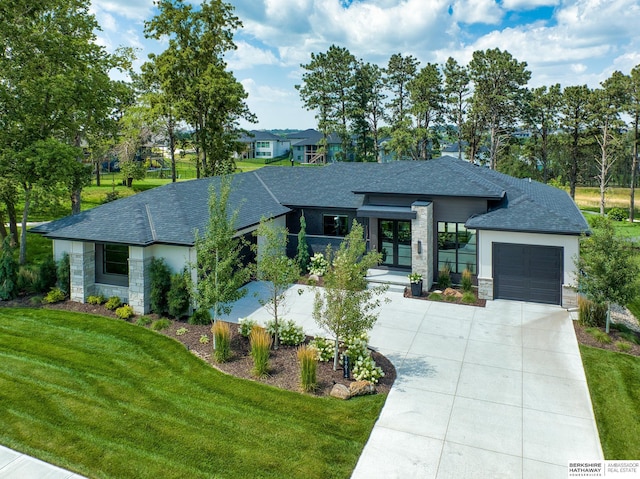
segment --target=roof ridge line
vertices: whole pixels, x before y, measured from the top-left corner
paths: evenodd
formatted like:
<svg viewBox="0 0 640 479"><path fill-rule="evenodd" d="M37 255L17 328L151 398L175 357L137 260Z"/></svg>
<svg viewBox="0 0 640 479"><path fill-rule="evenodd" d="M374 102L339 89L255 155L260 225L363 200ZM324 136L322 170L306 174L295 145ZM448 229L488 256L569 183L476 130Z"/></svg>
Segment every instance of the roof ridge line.
<svg viewBox="0 0 640 479"><path fill-rule="evenodd" d="M262 185L276 203L282 205L282 204L270 189L257 173L255 170L253 173L254 175Z"/></svg>

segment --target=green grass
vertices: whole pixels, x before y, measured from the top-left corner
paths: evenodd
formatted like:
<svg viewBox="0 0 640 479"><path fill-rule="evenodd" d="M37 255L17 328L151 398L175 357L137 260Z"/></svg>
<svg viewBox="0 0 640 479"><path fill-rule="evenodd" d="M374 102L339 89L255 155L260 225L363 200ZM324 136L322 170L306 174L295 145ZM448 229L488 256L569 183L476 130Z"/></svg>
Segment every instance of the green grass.
<svg viewBox="0 0 640 479"><path fill-rule="evenodd" d="M132 324L96 316L62 311L1 308L0 317L0 443L90 477L113 478L161 478L349 477L386 397L380 395L341 401L330 398L315 398L224 375L198 359L176 341Z"/></svg>
<svg viewBox="0 0 640 479"><path fill-rule="evenodd" d="M581 345L580 349L584 366L605 459L614 460L632 460L640 457L640 402L640 358L624 354Z"/></svg>
<svg viewBox="0 0 640 479"><path fill-rule="evenodd" d="M597 328L593 327L585 328L585 332L589 334L598 342L602 344L610 344L612 341L611 337L605 332Z"/></svg>

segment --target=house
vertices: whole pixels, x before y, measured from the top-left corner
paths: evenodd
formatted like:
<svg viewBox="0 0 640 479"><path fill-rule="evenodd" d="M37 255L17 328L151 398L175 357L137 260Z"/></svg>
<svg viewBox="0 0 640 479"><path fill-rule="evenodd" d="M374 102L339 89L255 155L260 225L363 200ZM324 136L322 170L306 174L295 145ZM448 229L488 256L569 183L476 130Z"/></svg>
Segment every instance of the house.
<svg viewBox="0 0 640 479"><path fill-rule="evenodd" d="M321 168L269 167L232 176L231 209L238 207L237 234L250 238L263 216L289 229L291 254L295 251L301 215L306 217L308 245L314 252L323 251L328 244L337 245L348 231L354 219L363 224L369 248L383 252L383 267L406 272L415 271L423 274L425 289L429 288L445 265L450 268L454 282L465 269L471 270L481 298L522 300L571 306L576 302L574 257L579 253L579 236L589 230L586 221L566 192L528 179L519 179L449 157L421 162L361 163L334 163ZM169 184L31 229L52 239L56 259L67 251L71 264L71 299L82 303L92 294L118 295L140 314L149 311L149 263L153 257L162 257L175 272L196 261L195 231L205 232L208 218L208 196L211 187L219 184L219 177Z"/></svg>
<svg viewBox="0 0 640 479"><path fill-rule="evenodd" d="M308 129L303 131L289 134L285 137L292 142L291 144L294 162L311 164L324 163L330 163L338 160L338 156L342 151L341 141L338 135L334 133L329 134L326 138L326 147L323 152L321 147L324 140L324 135L319 131L312 129Z"/></svg>
<svg viewBox="0 0 640 479"><path fill-rule="evenodd" d="M241 136L238 141L246 145L245 150L241 153L241 158L255 158L269 160L284 156L289 154L291 145L291 141L266 131L253 130Z"/></svg>

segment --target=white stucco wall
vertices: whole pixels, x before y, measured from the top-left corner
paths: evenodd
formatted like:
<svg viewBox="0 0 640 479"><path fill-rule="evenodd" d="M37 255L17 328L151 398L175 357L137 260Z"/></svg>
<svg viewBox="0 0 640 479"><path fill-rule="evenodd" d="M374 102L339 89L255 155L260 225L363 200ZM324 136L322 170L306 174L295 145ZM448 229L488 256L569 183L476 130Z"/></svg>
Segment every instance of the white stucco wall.
<svg viewBox="0 0 640 479"><path fill-rule="evenodd" d="M195 263L196 257L194 247L179 246L171 245L160 245L156 244L143 249L145 258L148 259L152 257L163 258L173 273L181 272L183 268L192 262Z"/></svg>
<svg viewBox="0 0 640 479"><path fill-rule="evenodd" d="M579 236L525 233L478 230L478 278L493 278L492 265L492 247L493 243L512 243L564 247L563 259L564 263L563 268L564 275L563 280L564 285L573 285L575 282L574 274L575 270L574 259L579 253Z"/></svg>
<svg viewBox="0 0 640 479"><path fill-rule="evenodd" d="M71 254L72 250L72 246L73 242L66 240L53 240L53 259L58 262L62 257L64 253Z"/></svg>

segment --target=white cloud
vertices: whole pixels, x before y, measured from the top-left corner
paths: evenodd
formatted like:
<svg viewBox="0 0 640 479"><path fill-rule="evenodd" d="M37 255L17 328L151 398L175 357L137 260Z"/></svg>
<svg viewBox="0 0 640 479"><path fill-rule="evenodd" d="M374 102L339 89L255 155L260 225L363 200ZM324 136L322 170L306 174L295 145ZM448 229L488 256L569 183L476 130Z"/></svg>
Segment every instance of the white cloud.
<svg viewBox="0 0 640 479"><path fill-rule="evenodd" d="M241 70L262 65L274 65L278 64L278 60L272 52L268 50L262 49L252 45L245 41L237 41L236 43L237 49L230 53L227 60L230 70Z"/></svg>
<svg viewBox="0 0 640 479"><path fill-rule="evenodd" d="M477 23L488 24L499 24L504 15L503 11L495 0L457 0L452 3L453 17L455 21L466 24L473 24Z"/></svg>
<svg viewBox="0 0 640 479"><path fill-rule="evenodd" d="M520 11L525 10L530 10L541 7L549 7L556 6L560 4L560 0L502 0L501 5L505 10L516 10Z"/></svg>
<svg viewBox="0 0 640 479"><path fill-rule="evenodd" d="M99 11L107 12L121 16L125 18L140 21L150 18L154 7L153 0L92 0L91 3L94 10Z"/></svg>

